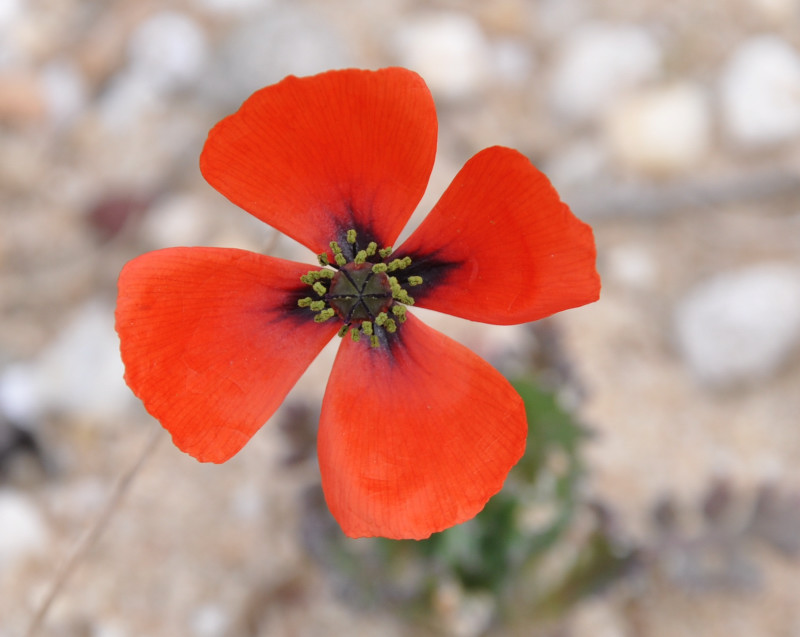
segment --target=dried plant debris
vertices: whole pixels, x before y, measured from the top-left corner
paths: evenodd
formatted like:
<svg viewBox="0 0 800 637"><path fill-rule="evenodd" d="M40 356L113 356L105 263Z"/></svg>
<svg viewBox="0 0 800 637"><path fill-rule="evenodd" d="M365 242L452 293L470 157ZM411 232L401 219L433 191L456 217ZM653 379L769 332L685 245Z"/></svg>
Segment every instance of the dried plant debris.
<svg viewBox="0 0 800 637"><path fill-rule="evenodd" d="M711 484L698 504L684 508L672 498L665 498L654 506L652 517L655 533L652 543L642 549L649 567L675 584L693 591L718 590L756 590L761 582L756 549L760 546L766 546L789 558L796 557L800 548L800 493L782 491L774 485L768 484L761 485L754 494L738 491L728 481L718 480Z"/></svg>

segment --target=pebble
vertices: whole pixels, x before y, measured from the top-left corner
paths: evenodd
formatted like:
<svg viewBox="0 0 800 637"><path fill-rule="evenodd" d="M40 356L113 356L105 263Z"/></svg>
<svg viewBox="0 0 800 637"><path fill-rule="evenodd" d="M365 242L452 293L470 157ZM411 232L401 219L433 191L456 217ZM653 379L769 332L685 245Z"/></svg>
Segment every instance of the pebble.
<svg viewBox="0 0 800 637"><path fill-rule="evenodd" d="M47 543L48 533L43 519L37 507L30 499L15 491L3 488L0 492L0 568L4 569L28 557L44 551Z"/></svg>
<svg viewBox="0 0 800 637"><path fill-rule="evenodd" d="M658 43L645 29L632 25L595 22L584 24L569 33L562 42L557 54L549 86L549 99L556 112L571 121L586 121L604 115L609 106L633 88L655 78L660 73L662 56Z"/></svg>
<svg viewBox="0 0 800 637"><path fill-rule="evenodd" d="M42 86L44 100L51 124L59 127L67 125L77 118L87 107L89 90L82 72L76 65L66 58L61 58L48 63L40 70L40 79Z"/></svg>
<svg viewBox="0 0 800 637"><path fill-rule="evenodd" d="M205 33L199 24L187 15L175 11L165 10L148 17L133 31L128 42L129 69L135 75L147 81L157 93L165 93L191 86L202 75L210 55L209 47Z"/></svg>
<svg viewBox="0 0 800 637"><path fill-rule="evenodd" d="M782 263L764 263L719 274L699 284L680 301L674 314L677 343L684 360L696 377L708 384L721 387L760 381L768 378L787 362L800 342L800 268Z"/></svg>
<svg viewBox="0 0 800 637"><path fill-rule="evenodd" d="M291 74L299 76L311 75L331 69L357 66L349 44L330 22L294 3L290 6L277 5L248 15L248 19L232 30L220 46L205 75L202 88L207 97L217 102L223 108L237 108L245 98L258 89L278 81Z"/></svg>
<svg viewBox="0 0 800 637"><path fill-rule="evenodd" d="M790 20L797 20L800 15L800 4L795 0L748 0L750 5L764 17L777 23L781 21Z"/></svg>
<svg viewBox="0 0 800 637"><path fill-rule="evenodd" d="M731 141L743 147L760 148L787 142L800 134L800 55L796 49L776 35L762 35L750 39L736 48L722 71L719 88L725 133Z"/></svg>
<svg viewBox="0 0 800 637"><path fill-rule="evenodd" d="M46 413L53 412L76 415L95 423L112 423L132 402L132 395L123 381L123 366L120 359L118 339L114 329L114 309L110 306L93 300L80 308L66 323L61 333L36 359L8 366L0 378L0 409L9 416L24 422L34 422Z"/></svg>
<svg viewBox="0 0 800 637"><path fill-rule="evenodd" d="M606 133L612 153L623 165L640 172L659 175L683 172L697 165L708 153L711 141L712 121L708 100L701 87L693 83L683 82L638 93L622 100L612 108L606 121Z"/></svg>
<svg viewBox="0 0 800 637"><path fill-rule="evenodd" d="M485 87L490 75L487 61L491 56L492 52L486 37L477 21L467 14L453 11L440 11L419 15L400 25L394 41L397 56L401 65L416 71L422 75L434 95L453 100L463 99L475 94Z"/></svg>

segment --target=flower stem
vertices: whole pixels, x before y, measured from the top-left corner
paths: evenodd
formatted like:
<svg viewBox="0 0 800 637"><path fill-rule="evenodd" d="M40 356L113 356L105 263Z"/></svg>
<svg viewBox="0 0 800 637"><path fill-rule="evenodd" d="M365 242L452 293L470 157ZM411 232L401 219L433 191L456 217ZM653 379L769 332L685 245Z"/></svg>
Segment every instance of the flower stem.
<svg viewBox="0 0 800 637"><path fill-rule="evenodd" d="M127 470L121 474L111 491L105 505L88 527L54 575L49 584L47 593L36 610L25 637L35 637L40 629L51 606L63 589L67 581L101 536L107 525L144 463L151 455L159 442L163 437L161 427L154 428L153 432L139 455Z"/></svg>

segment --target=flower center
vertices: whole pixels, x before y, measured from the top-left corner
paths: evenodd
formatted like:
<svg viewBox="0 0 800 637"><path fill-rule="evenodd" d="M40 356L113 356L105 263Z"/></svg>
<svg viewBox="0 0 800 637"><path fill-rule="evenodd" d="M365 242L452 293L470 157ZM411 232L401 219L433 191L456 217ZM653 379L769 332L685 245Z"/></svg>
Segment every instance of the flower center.
<svg viewBox="0 0 800 637"><path fill-rule="evenodd" d="M374 272L370 263L346 263L333 277L325 298L337 316L347 323L367 320L374 321L379 314L387 312L393 304L393 297L389 278L385 272Z"/></svg>
<svg viewBox="0 0 800 637"><path fill-rule="evenodd" d="M403 276L403 271L412 263L410 258L388 260L393 248L378 249L376 242L370 242L364 249L359 249L355 230L349 230L346 235L350 260L335 240L330 243L334 263L325 252L317 257L323 269L311 271L301 277L301 281L311 287L317 297L308 296L298 300L298 306L307 308L316 313L314 320L321 323L337 316L343 323L338 335L342 337L349 331L353 341L359 341L362 334L369 337L371 346L376 348L406 320L406 306L415 303L403 287L423 284L420 276Z"/></svg>

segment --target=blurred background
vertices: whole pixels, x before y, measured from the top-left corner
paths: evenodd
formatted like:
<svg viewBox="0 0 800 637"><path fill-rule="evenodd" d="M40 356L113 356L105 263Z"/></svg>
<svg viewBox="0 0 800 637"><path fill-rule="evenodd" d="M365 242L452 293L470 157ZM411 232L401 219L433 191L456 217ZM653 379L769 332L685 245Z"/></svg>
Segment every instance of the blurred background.
<svg viewBox="0 0 800 637"><path fill-rule="evenodd" d="M21 635L61 561L107 501L113 483L158 427L124 386L113 320L117 274L125 261L147 250L176 245L228 245L306 261L312 255L225 201L202 180L196 162L208 129L255 90L285 77L344 67L406 66L421 72L435 96L441 128L437 163L417 221L473 153L494 143L518 148L547 173L576 214L594 226L604 287L600 302L529 326L491 327L425 314L426 320L476 350L515 382L527 403L531 433L528 453L480 518L422 543L345 540L320 501L313 432L333 348L324 351L273 419L238 456L223 466L203 466L172 447L166 432L117 512L52 608L41 635L80 637L395 635L521 635L610 637L800 635L800 250L800 2L796 0L621 1L615 0L380 0L0 0L0 637Z"/></svg>

